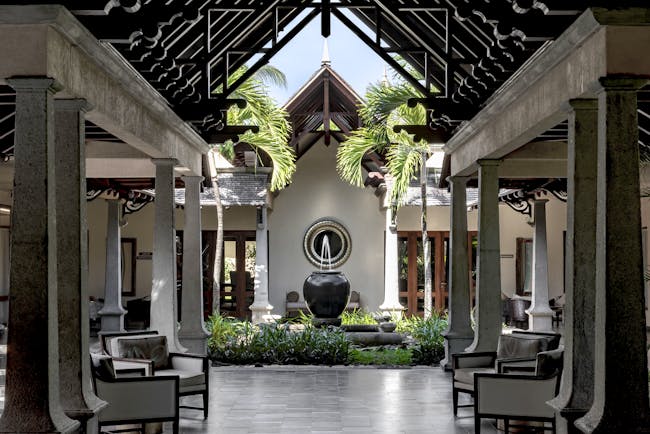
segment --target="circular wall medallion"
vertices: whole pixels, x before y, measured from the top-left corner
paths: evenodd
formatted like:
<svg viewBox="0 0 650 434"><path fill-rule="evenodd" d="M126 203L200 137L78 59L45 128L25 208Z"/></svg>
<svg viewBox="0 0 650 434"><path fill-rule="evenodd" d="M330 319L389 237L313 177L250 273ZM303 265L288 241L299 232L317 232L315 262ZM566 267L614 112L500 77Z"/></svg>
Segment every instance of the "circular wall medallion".
<svg viewBox="0 0 650 434"><path fill-rule="evenodd" d="M316 222L309 227L305 234L303 242L303 250L308 260L314 265L319 267L321 264L321 259L324 268L328 268L329 264L326 252L323 253L325 257L321 258L321 254L325 237L327 236L329 242L332 268L339 267L349 258L351 250L351 239L349 234L345 227L339 223L330 219L324 219Z"/></svg>

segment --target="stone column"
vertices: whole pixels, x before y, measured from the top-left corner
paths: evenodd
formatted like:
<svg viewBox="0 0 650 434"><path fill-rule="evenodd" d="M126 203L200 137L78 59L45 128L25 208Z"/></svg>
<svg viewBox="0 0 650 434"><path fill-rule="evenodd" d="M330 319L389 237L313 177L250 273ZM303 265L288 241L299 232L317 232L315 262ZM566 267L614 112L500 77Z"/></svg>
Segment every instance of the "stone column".
<svg viewBox="0 0 650 434"><path fill-rule="evenodd" d="M252 314L252 322L257 324L265 321L264 316L271 314L273 307L269 302L268 275L268 242L267 219L267 208L264 206L257 209L256 249L255 277L254 284L254 302L250 307Z"/></svg>
<svg viewBox="0 0 650 434"><path fill-rule="evenodd" d="M648 432L650 425L648 393L643 271L641 229L637 103L637 90L646 84L648 80L619 78L602 78L601 83L603 88L598 94L598 141L596 235L596 279L594 397L592 407L584 417L575 421L578 428L586 433L625 433Z"/></svg>
<svg viewBox="0 0 650 434"><path fill-rule="evenodd" d="M594 381L594 326L595 292L596 216L597 143L598 139L597 116L597 100L571 100L568 124L569 129L567 178L568 192L567 210L565 304L564 311L564 363L559 394L556 398L548 403L562 416L557 419L559 432L578 433L578 429L573 425L574 421L585 414L592 405Z"/></svg>
<svg viewBox="0 0 650 434"><path fill-rule="evenodd" d="M449 267L450 273L448 278L449 288L449 298L448 329L444 332L445 342L445 358L440 365L446 370L451 370L451 354L462 352L472 343L474 333L471 327L470 310L470 295L468 249L467 214L466 190L467 178L455 176L448 178L451 188L450 237Z"/></svg>
<svg viewBox="0 0 650 434"><path fill-rule="evenodd" d="M178 341L177 321L178 315L176 280L176 253L174 217L175 205L174 188L175 184L174 173L174 167L178 161L171 158L164 159L151 159L156 168L155 187L155 209L154 230L153 275L150 318L151 329L157 331L162 335L167 336L168 347L171 352L184 352L188 351Z"/></svg>
<svg viewBox="0 0 650 434"><path fill-rule="evenodd" d="M60 373L61 405L68 416L81 422L85 432L89 431L86 424L106 403L98 399L90 388L89 345L88 280L88 232L86 207L85 136L84 114L87 109L86 100L55 100L56 149L55 170L56 187L57 245L57 282L58 288Z"/></svg>
<svg viewBox="0 0 650 434"><path fill-rule="evenodd" d="M378 307L382 312L398 318L401 317L404 308L399 301L399 268L398 245L398 239L396 223L395 209L387 206L385 214L385 248L384 287L384 302Z"/></svg>
<svg viewBox="0 0 650 434"><path fill-rule="evenodd" d="M478 242L476 306L475 319L476 323L473 343L465 350L469 352L495 351L501 331L502 314L501 301L500 256L499 215L498 197L499 191L498 169L499 160L479 160L479 191Z"/></svg>
<svg viewBox="0 0 650 434"><path fill-rule="evenodd" d="M54 79L40 78L15 78L6 80L16 90L14 203L12 209L11 234L10 302L5 392L6 399L0 422L0 432L40 432L65 433L78 431L79 422L67 417L63 411L60 400L57 273L56 198L55 188L54 117L53 96L56 91Z"/></svg>
<svg viewBox="0 0 650 434"><path fill-rule="evenodd" d="M549 305L548 272L548 258L547 241L546 218L546 208L547 199L534 199L533 204L534 230L533 245L532 280L532 302L530 308L525 311L529 316L529 331L552 331L552 318L554 314Z"/></svg>
<svg viewBox="0 0 650 434"><path fill-rule="evenodd" d="M126 312L122 305L122 301L121 294L122 290L121 255L121 237L120 222L122 211L122 204L119 198L107 199L107 214L106 255L104 303L98 314L101 318L101 332L119 332L124 331L124 316Z"/></svg>
<svg viewBox="0 0 650 434"><path fill-rule="evenodd" d="M181 327L179 334L182 344L192 352L196 353L205 354L207 350L206 341L208 334L205 328L203 316L203 272L201 230L200 186L203 176L183 176L185 187L185 224L183 236L183 243L182 304Z"/></svg>

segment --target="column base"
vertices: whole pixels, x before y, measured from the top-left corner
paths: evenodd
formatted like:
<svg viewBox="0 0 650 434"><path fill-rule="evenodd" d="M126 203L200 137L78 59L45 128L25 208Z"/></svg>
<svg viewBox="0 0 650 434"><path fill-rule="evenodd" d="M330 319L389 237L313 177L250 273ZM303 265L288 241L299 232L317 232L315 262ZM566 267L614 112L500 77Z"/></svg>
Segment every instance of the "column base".
<svg viewBox="0 0 650 434"><path fill-rule="evenodd" d="M540 309L539 311L530 309L525 312L529 315L529 331L540 332L552 332L552 326L554 313L549 309L548 311Z"/></svg>
<svg viewBox="0 0 650 434"><path fill-rule="evenodd" d="M447 371L452 370L452 365L451 354L464 352L464 350L472 344L474 337L473 335L467 335L463 336L455 334L450 333L444 336L445 340L444 346L445 350L445 357L440 363L441 368Z"/></svg>
<svg viewBox="0 0 650 434"><path fill-rule="evenodd" d="M21 411L19 414L12 415L3 413L0 423L0 433L41 432L53 432L59 434L78 433L80 428L80 422L69 418L62 413L58 417L50 415L47 417L36 417L32 420L39 421L39 426L29 426L25 422L30 416ZM14 422L14 418L21 421L17 423Z"/></svg>
<svg viewBox="0 0 650 434"><path fill-rule="evenodd" d="M252 317L251 319L253 324L258 324L268 322L269 318L272 318L271 314L273 306L267 303L263 304L256 305L255 303L249 307L252 313Z"/></svg>
<svg viewBox="0 0 650 434"><path fill-rule="evenodd" d="M385 315L389 315L395 320L401 319L404 311L407 310L398 302L385 302L379 306L379 310Z"/></svg>
<svg viewBox="0 0 650 434"><path fill-rule="evenodd" d="M208 354L207 353L207 342L208 336L192 336L194 337L186 336L180 336L179 338L182 346L186 348L189 353L204 355Z"/></svg>
<svg viewBox="0 0 650 434"><path fill-rule="evenodd" d="M605 415L600 412L596 412L592 409L583 417L575 421L575 425L581 433L596 433L600 434L619 433L627 433L631 434L642 433L650 433L650 420L643 420L638 417L634 420L624 420L611 415Z"/></svg>

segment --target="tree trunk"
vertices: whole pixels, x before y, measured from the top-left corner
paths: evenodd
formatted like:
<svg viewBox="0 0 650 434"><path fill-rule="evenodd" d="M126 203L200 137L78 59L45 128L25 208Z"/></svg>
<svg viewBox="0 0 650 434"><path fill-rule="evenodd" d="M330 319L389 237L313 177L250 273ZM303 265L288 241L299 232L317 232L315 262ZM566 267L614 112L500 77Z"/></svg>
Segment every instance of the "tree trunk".
<svg viewBox="0 0 650 434"><path fill-rule="evenodd" d="M431 262L431 247L428 239L427 222L427 171L426 162L428 154L423 150L421 157L420 179L421 193L421 219L422 239L424 266L424 318L427 319L432 315L432 285Z"/></svg>
<svg viewBox="0 0 650 434"><path fill-rule="evenodd" d="M213 315L218 315L220 312L220 284L223 255L223 233L224 229L223 224L223 208L220 197L216 166L214 159L214 153L217 151L212 151L213 153L208 160L210 167L212 186L214 194L217 214L217 232L214 261L213 276L213 284L212 311Z"/></svg>

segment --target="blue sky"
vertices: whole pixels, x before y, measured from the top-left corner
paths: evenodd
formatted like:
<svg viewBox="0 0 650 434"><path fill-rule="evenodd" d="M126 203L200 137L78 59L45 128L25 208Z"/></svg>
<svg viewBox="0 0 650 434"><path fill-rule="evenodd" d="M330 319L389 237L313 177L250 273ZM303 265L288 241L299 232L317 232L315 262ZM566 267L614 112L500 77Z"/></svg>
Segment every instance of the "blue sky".
<svg viewBox="0 0 650 434"><path fill-rule="evenodd" d="M363 96L368 84L379 81L383 77L385 62L378 56L344 25L332 16L331 35L328 40L331 67L343 77L355 90L359 95ZM320 34L320 16L318 16L277 54L269 62L286 74L288 83L287 89L271 88L271 94L279 104L283 104L320 68L322 56L323 38Z"/></svg>

